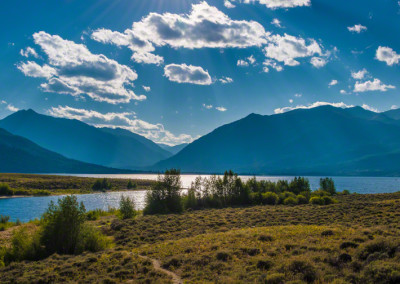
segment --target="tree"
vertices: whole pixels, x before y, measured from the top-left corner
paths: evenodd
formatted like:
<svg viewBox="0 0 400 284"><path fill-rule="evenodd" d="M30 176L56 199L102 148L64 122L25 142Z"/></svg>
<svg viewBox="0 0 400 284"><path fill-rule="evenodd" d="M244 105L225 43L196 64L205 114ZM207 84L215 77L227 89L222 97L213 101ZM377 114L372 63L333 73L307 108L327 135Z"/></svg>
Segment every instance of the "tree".
<svg viewBox="0 0 400 284"><path fill-rule="evenodd" d="M334 195L336 194L336 190L334 182L332 178L331 178L325 177L327 178L321 178L320 181L320 189L327 192L332 195Z"/></svg>
<svg viewBox="0 0 400 284"><path fill-rule="evenodd" d="M93 184L92 189L95 191L104 191L109 190L111 189L111 185L106 178L101 179L103 180L95 180L97 181Z"/></svg>
<svg viewBox="0 0 400 284"><path fill-rule="evenodd" d="M303 177L296 177L290 182L289 187L289 191L290 191L297 195L303 192L311 192L310 183L309 185L309 180Z"/></svg>
<svg viewBox="0 0 400 284"><path fill-rule="evenodd" d="M133 199L126 197L122 195L120 201L120 211L122 219L127 219L134 218L136 215L135 205Z"/></svg>

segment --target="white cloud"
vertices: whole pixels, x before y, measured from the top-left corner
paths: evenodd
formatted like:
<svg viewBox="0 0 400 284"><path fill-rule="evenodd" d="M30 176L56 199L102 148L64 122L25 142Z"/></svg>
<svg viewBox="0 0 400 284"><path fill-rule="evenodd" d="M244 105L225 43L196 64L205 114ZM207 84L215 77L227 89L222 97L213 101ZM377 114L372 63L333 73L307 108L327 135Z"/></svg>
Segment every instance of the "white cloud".
<svg viewBox="0 0 400 284"><path fill-rule="evenodd" d="M294 107L288 107L278 108L274 110L275 115L276 114L280 114L283 113L297 109L309 109L317 107L329 105L334 107L343 108L348 108L355 107L352 105L348 105L342 102L336 103L324 102L319 101L315 102L306 106L304 105L298 105Z"/></svg>
<svg viewBox="0 0 400 284"><path fill-rule="evenodd" d="M365 104L363 104L362 107L363 108L366 110L378 113L380 112L378 109Z"/></svg>
<svg viewBox="0 0 400 284"><path fill-rule="evenodd" d="M165 143L171 145L175 145L183 143L189 143L195 139L187 134L181 134L177 136L166 130L162 124L152 124L136 118L135 114L130 112L114 113L101 113L93 110L79 109L66 106L52 107L48 112L52 116L79 120L97 127L122 128L141 135L158 143Z"/></svg>
<svg viewBox="0 0 400 284"><path fill-rule="evenodd" d="M213 107L213 105L211 105L203 104L203 107L207 109L212 109Z"/></svg>
<svg viewBox="0 0 400 284"><path fill-rule="evenodd" d="M149 86L142 86L142 87L146 92L150 92L151 91L151 87Z"/></svg>
<svg viewBox="0 0 400 284"><path fill-rule="evenodd" d="M158 55L146 52L142 52L142 53L137 52L133 54L131 58L136 62L138 63L151 64L160 65L164 63L164 58Z"/></svg>
<svg viewBox="0 0 400 284"><path fill-rule="evenodd" d="M310 62L315 68L319 68L324 67L327 63L326 59L318 57L312 57L310 61Z"/></svg>
<svg viewBox="0 0 400 284"><path fill-rule="evenodd" d="M217 111L224 112L228 110L224 107L220 106L221 107L216 107L216 110L219 110Z"/></svg>
<svg viewBox="0 0 400 284"><path fill-rule="evenodd" d="M391 66L395 64L398 64L400 60L400 54L397 54L392 48L379 46L376 52L376 59L380 61L386 62L387 65Z"/></svg>
<svg viewBox="0 0 400 284"><path fill-rule="evenodd" d="M340 89L340 94L344 95L348 93L346 91L342 89L341 91Z"/></svg>
<svg viewBox="0 0 400 284"><path fill-rule="evenodd" d="M396 105L392 105L391 108L391 110L394 110L400 108Z"/></svg>
<svg viewBox="0 0 400 284"><path fill-rule="evenodd" d="M269 37L269 42L265 48L264 47L264 52L267 58L270 58L283 63L288 66L295 66L301 63L295 59L309 57L316 55L323 56L322 49L316 41L312 39L308 40L308 45L303 38L295 37L284 33L284 36L278 35L273 35ZM313 59L312 61L313 65L321 66L322 62L320 59ZM326 60L324 60L324 64L326 64Z"/></svg>
<svg viewBox="0 0 400 284"><path fill-rule="evenodd" d="M308 0L242 0L242 2L247 4L251 3L258 2L263 5L264 5L268 8L272 9L285 8L289 8L305 6L310 6L312 1Z"/></svg>
<svg viewBox="0 0 400 284"><path fill-rule="evenodd" d="M233 83L233 79L229 77L225 77L225 76L219 79L219 80L222 84L226 84Z"/></svg>
<svg viewBox="0 0 400 284"><path fill-rule="evenodd" d="M205 48L243 48L253 46L260 46L266 43L268 34L262 25L254 21L237 20L233 20L215 7L211 6L204 1L197 4L193 4L190 14L155 13L151 13L138 22L134 22L131 29L128 29L121 33L103 29L96 30L92 34L92 39L105 43L111 43L120 46L127 46L134 52L153 52L156 46L163 46L167 45L173 48L186 48L190 49Z"/></svg>
<svg viewBox="0 0 400 284"><path fill-rule="evenodd" d="M12 104L8 104L6 108L10 111L12 112L16 112L19 111L19 108L13 106Z"/></svg>
<svg viewBox="0 0 400 284"><path fill-rule="evenodd" d="M249 63L247 61L243 60L238 60L237 62L237 66L244 67L248 67L249 65Z"/></svg>
<svg viewBox="0 0 400 284"><path fill-rule="evenodd" d="M356 82L354 88L354 92L358 92L375 91L380 91L385 92L390 89L395 89L395 86L390 85L386 85L382 83L379 79L375 78L372 82L371 80L364 82Z"/></svg>
<svg viewBox="0 0 400 284"><path fill-rule="evenodd" d="M367 30L367 27L364 26L360 24L356 24L356 25L349 27L346 28L351 32L361 33L362 32Z"/></svg>
<svg viewBox="0 0 400 284"><path fill-rule="evenodd" d="M302 94L298 93L294 95L297 99L298 98L302 97Z"/></svg>
<svg viewBox="0 0 400 284"><path fill-rule="evenodd" d="M37 58L39 57L36 51L34 51L36 50L30 47L25 48L27 49L21 49L20 52L21 55L27 58L31 56L35 57L33 58Z"/></svg>
<svg viewBox="0 0 400 284"><path fill-rule="evenodd" d="M357 72L351 72L351 75L353 79L361 80L365 78L365 77L368 73L368 71L366 69L362 69L364 70L361 70Z"/></svg>
<svg viewBox="0 0 400 284"><path fill-rule="evenodd" d="M254 55L252 55L248 57L247 60L250 64L254 65L256 63L256 59L255 59Z"/></svg>
<svg viewBox="0 0 400 284"><path fill-rule="evenodd" d="M289 103L293 103L294 102L293 99L289 99Z"/></svg>
<svg viewBox="0 0 400 284"><path fill-rule="evenodd" d="M338 84L338 81L337 80L332 80L328 85L330 86L334 86Z"/></svg>
<svg viewBox="0 0 400 284"><path fill-rule="evenodd" d="M197 66L183 64L177 65L179 64L170 64L165 66L164 71L164 75L171 81L179 83L187 83L201 85L212 85L212 80L207 70L205 70L201 67Z"/></svg>
<svg viewBox="0 0 400 284"><path fill-rule="evenodd" d="M269 67L273 68L274 69L279 72L283 71L283 67L275 62L274 60L266 59L263 63L263 71L266 73L270 72L269 71Z"/></svg>
<svg viewBox="0 0 400 284"><path fill-rule="evenodd" d="M274 18L271 23L272 24L276 26L277 27L282 28L281 21L279 19L275 18Z"/></svg>
<svg viewBox="0 0 400 284"><path fill-rule="evenodd" d="M227 0L224 1L224 6L229 9L235 8L236 6L229 1Z"/></svg>
<svg viewBox="0 0 400 284"><path fill-rule="evenodd" d="M133 81L137 79L137 73L132 70L126 65L122 65L115 61L104 56L91 53L85 45L66 40L57 35L51 35L42 31L33 35L35 43L40 46L48 58L48 63L41 66L34 62L21 63L17 65L18 69L22 71L26 76L37 77L41 77L47 79L46 83L41 84L41 87L44 91L71 95L77 97L86 95L94 100L113 104L122 103L127 103L132 100L143 100L147 97L143 95L137 95L130 89Z"/></svg>

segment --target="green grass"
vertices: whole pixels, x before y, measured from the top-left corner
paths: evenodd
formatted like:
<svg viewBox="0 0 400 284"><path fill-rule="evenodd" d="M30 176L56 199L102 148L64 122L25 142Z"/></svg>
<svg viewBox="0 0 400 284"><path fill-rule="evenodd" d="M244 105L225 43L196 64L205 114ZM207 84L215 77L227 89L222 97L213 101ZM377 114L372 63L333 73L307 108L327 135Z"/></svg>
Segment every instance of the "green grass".
<svg viewBox="0 0 400 284"><path fill-rule="evenodd" d="M92 282L115 283L131 280L135 283L170 283L171 279L153 269L151 263L138 257L138 255L146 255L159 260L164 268L176 273L187 283L377 283L400 283L400 193L388 194L360 195L337 195L338 203L322 206L309 204L293 206L285 205L257 206L189 211L179 214L138 216L134 219L122 220L115 215L99 214L99 219L90 222L113 239L114 246L106 251L75 256L62 256L54 255L41 261L16 263L4 268L0 268L0 283L23 282L27 283L50 282Z"/></svg>
<svg viewBox="0 0 400 284"><path fill-rule="evenodd" d="M93 178L66 176L43 175L23 174L0 174L0 183L5 183L12 189L15 195L51 195L74 194L81 194L94 192L92 188L96 181L101 179ZM136 185L135 190L148 190L155 181L144 180L116 179L111 178L106 180L111 184L111 191L127 190L129 181L133 182Z"/></svg>

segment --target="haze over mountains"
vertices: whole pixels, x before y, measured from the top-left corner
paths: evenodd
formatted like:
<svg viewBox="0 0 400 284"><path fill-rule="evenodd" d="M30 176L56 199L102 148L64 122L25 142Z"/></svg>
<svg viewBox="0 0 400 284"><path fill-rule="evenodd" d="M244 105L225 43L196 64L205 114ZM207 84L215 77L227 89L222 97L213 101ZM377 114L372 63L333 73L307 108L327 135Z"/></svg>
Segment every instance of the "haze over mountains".
<svg viewBox="0 0 400 284"><path fill-rule="evenodd" d="M82 172L95 174L98 173L120 173L122 170L113 169L91 164L81 162L66 158L59 154L49 151L22 137L14 135L1 128L0 131L0 155L1 159L0 168L0 172L25 173L82 173Z"/></svg>
<svg viewBox="0 0 400 284"><path fill-rule="evenodd" d="M61 170L56 164L73 164L75 168L69 172L89 173L91 171L108 173L115 169L103 168L91 168L86 164L81 164L77 161L61 162L56 161L68 158L114 168L137 170L160 171L170 168L180 168L183 172L200 173L220 173L228 169L244 174L297 175L347 175L400 176L400 170L400 124L400 110L393 110L382 113L376 113L357 107L344 109L327 106L310 109L300 109L281 114L271 115L262 115L252 114L242 119L218 128L188 145L178 145L173 147L166 145L159 145L141 136L123 129L97 128L76 120L57 118L39 114L31 110L17 112L0 121L0 127L12 133L30 139L17 144L13 153L10 149L12 142L3 142L14 136L3 130L3 140L0 149L5 161L26 163L25 172L46 172L42 166L36 171L33 155L47 153L54 166L45 168L54 173ZM5 168L0 171L11 171Z"/></svg>

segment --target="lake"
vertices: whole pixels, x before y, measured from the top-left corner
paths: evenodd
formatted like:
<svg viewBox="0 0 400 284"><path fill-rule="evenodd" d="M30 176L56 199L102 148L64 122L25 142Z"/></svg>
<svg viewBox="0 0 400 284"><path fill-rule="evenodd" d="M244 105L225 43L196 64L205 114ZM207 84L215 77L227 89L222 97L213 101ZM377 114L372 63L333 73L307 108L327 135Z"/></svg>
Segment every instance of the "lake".
<svg viewBox="0 0 400 284"><path fill-rule="evenodd" d="M12 220L18 219L24 222L40 217L47 207L50 201L56 201L60 196L48 196L44 197L34 197L10 198L0 199L0 214L10 216ZM400 177L333 177L337 190L341 191L345 189L362 194L375 193L386 193L395 192L400 190ZM118 207L120 199L122 195L128 196L134 198L136 205L138 209L143 209L145 202L145 191L127 191L123 192L114 192L77 195L79 201L84 203L87 210L100 209L106 210L109 207ZM105 175L74 175L72 176L106 178L120 178L143 179L148 179L153 180L157 179L157 175L153 174L137 174ZM256 176L257 180L268 180L273 181L294 179L290 176ZM198 175L181 175L183 188L189 187L191 183ZM307 177L313 190L318 189L320 177ZM241 176L242 180L248 180L253 176ZM207 175L200 175L203 177L210 177Z"/></svg>

